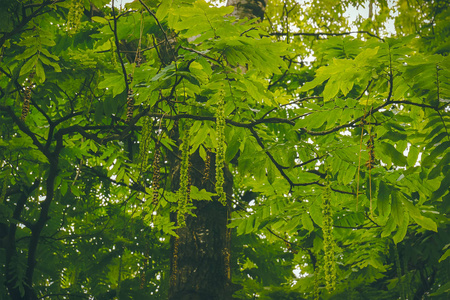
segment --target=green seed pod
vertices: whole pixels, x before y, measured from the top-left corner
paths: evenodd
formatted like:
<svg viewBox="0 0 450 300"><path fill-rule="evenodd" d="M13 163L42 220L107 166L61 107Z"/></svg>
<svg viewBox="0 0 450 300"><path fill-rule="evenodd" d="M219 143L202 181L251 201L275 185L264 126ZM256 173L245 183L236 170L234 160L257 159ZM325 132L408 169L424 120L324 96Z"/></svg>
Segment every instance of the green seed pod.
<svg viewBox="0 0 450 300"><path fill-rule="evenodd" d="M324 259L324 267L326 287L329 292L333 291L335 289L336 273L335 248L335 243L332 231L333 229L333 221L331 209L331 190L329 180L329 176L328 174L326 180L327 180L322 197L323 228L322 226L323 233Z"/></svg>
<svg viewBox="0 0 450 300"><path fill-rule="evenodd" d="M223 170L225 162L225 124L225 116L224 105L225 91L223 90L219 90L218 97L218 106L216 112L216 134L217 138L216 161L216 192L219 197L219 200L225 207L227 203L226 196L223 186L224 184L224 174Z"/></svg>

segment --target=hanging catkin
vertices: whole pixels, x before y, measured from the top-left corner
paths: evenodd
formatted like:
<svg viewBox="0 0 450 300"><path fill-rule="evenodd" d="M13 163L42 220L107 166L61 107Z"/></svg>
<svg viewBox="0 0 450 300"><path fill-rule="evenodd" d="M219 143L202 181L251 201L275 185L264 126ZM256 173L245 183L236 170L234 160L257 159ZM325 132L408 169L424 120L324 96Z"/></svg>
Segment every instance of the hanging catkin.
<svg viewBox="0 0 450 300"><path fill-rule="evenodd" d="M73 1L72 1L69 8L69 12L67 18L67 22L66 27L69 34L70 35L74 34L80 26L84 8L81 0L75 0Z"/></svg>
<svg viewBox="0 0 450 300"><path fill-rule="evenodd" d="M151 127L150 119L147 115L144 119L141 132L141 139L139 145L139 161L141 165L141 174L147 170L148 166L149 151L151 142L151 132L152 134Z"/></svg>
<svg viewBox="0 0 450 300"><path fill-rule="evenodd" d="M209 179L210 168L211 158L211 154L208 150L206 157L205 163L204 174L202 179L202 183L206 183Z"/></svg>
<svg viewBox="0 0 450 300"><path fill-rule="evenodd" d="M154 155L153 166L152 188L153 193L153 197L152 201L155 205L158 201L159 197L160 175L160 154L161 156L159 144L157 144L156 147Z"/></svg>
<svg viewBox="0 0 450 300"><path fill-rule="evenodd" d="M140 279L140 289L142 289L145 287L146 283L146 271L149 259L149 245L147 240L145 247L145 251L143 259L143 266L141 270Z"/></svg>
<svg viewBox="0 0 450 300"><path fill-rule="evenodd" d="M314 278L313 295L313 300L318 300L320 299L319 288L319 281L320 271L318 266L316 265L315 269L314 270Z"/></svg>
<svg viewBox="0 0 450 300"><path fill-rule="evenodd" d="M133 80L133 76L134 75L130 74L128 76L128 84L127 101L127 116L126 123L130 123L131 120L133 116L134 104L134 96L132 88L131 89L131 84Z"/></svg>
<svg viewBox="0 0 450 300"><path fill-rule="evenodd" d="M333 221L331 209L331 190L329 180L329 175L327 175L326 181L326 185L323 192L322 197L322 202L323 224L322 231L323 229L323 233L324 261L324 268L326 287L329 292L333 291L335 289L336 273L335 250L335 242L333 236Z"/></svg>
<svg viewBox="0 0 450 300"><path fill-rule="evenodd" d="M180 170L180 183L178 208L177 219L178 226L183 227L186 225L185 220L185 214L186 214L190 196L189 195L190 190L189 173L189 159L190 139L190 135L189 131L190 127L186 121L183 140L181 146L181 154L182 158Z"/></svg>
<svg viewBox="0 0 450 300"><path fill-rule="evenodd" d="M28 77L27 79L27 83L28 83L24 90L24 97L22 107L21 120L24 121L29 113L30 109L31 95L32 91L33 83L34 72L31 72Z"/></svg>
<svg viewBox="0 0 450 300"><path fill-rule="evenodd" d="M218 94L218 104L216 112L216 134L217 138L216 161L216 192L219 198L219 202L221 202L225 207L226 203L226 195L223 188L224 182L224 174L223 170L225 161L225 115L224 106L225 90L221 89Z"/></svg>

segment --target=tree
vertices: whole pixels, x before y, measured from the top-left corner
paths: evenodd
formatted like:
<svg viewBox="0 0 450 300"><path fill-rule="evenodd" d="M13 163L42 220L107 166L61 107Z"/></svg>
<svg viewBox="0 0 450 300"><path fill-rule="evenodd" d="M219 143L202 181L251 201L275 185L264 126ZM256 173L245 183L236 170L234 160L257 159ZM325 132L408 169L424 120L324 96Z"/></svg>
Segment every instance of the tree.
<svg viewBox="0 0 450 300"><path fill-rule="evenodd" d="M449 294L449 152L448 114L450 65L449 53L450 9L445 0L389 3L369 1L312 1L303 5L293 1L228 1L245 12L252 12L250 4L258 4L257 19L246 18L231 7L214 7L204 1L135 1L120 9L103 0L2 1L0 44L2 51L0 70L1 157L0 256L2 263L0 299L61 299L84 298L107 299L249 299L255 297L263 299L398 299L447 298ZM371 7L369 17L356 19L357 32L350 34L350 25L344 14L350 5ZM399 12L395 19L396 33L389 36L384 29L393 11Z"/></svg>

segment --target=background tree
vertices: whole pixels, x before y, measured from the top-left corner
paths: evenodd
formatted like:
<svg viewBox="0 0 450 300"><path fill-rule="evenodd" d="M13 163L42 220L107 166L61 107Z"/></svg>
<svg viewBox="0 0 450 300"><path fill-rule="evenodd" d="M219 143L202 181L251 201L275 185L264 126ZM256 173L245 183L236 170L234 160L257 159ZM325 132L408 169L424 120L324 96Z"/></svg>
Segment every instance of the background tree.
<svg viewBox="0 0 450 300"><path fill-rule="evenodd" d="M401 299L447 298L449 293L448 205L450 184L448 116L450 64L448 59L449 5L444 1L405 2L313 1L301 4L295 1L228 1L248 13L253 3L258 5L257 21L232 17L233 7L214 7L203 1L136 1L120 9L103 0L41 1L1 1L0 31L1 195L0 258L2 263L0 299L67 299L71 298L120 299L228 299L232 297L244 299L331 299L354 298ZM369 6L369 16L356 19L354 35L345 14L350 6ZM395 11L395 33L387 33L386 25Z"/></svg>

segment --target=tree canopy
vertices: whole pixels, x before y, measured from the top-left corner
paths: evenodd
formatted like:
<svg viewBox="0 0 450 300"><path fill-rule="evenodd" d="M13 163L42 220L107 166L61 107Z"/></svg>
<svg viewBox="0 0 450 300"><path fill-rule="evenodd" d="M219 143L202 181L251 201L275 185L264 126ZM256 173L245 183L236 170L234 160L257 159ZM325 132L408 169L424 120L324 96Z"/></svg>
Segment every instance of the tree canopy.
<svg viewBox="0 0 450 300"><path fill-rule="evenodd" d="M244 12L233 13L235 7L199 0L137 0L120 7L108 0L0 0L0 285L0 299L190 299L187 294L211 300L210 290L226 290L223 299L281 299L448 299L450 292L450 221L450 149L450 4L446 1L278 0L228 1ZM350 22L347 13L352 8L366 8L368 13ZM203 261L203 257L223 262L221 266Z"/></svg>

